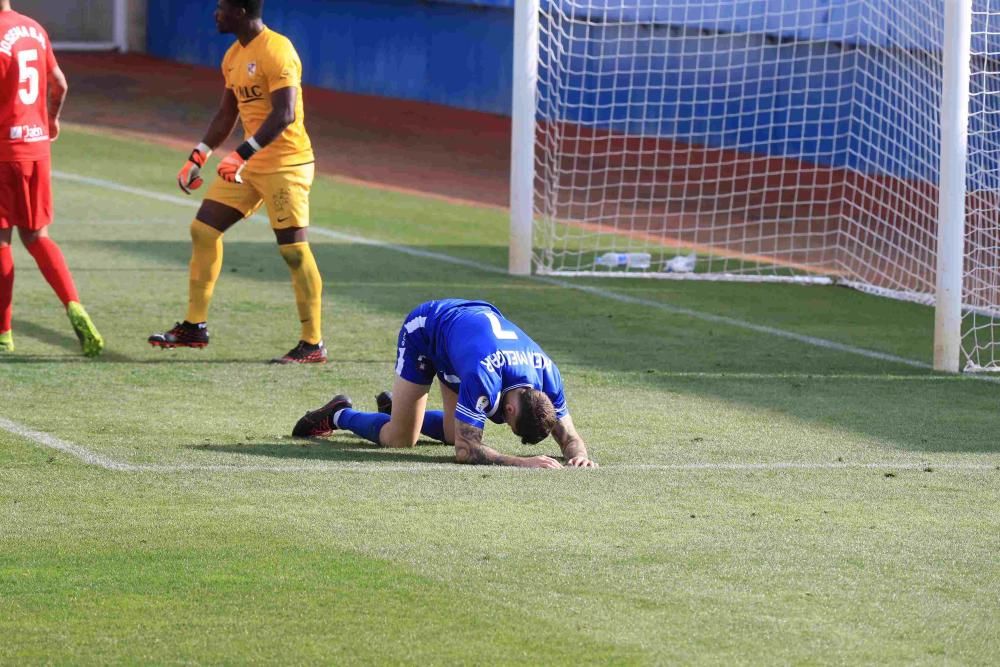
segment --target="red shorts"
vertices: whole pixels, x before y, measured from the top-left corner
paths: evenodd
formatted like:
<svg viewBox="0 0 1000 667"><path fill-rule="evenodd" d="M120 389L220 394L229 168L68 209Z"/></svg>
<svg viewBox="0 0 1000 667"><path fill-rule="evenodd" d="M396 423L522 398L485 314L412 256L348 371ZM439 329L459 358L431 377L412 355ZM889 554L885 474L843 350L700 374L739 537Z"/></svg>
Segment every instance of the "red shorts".
<svg viewBox="0 0 1000 667"><path fill-rule="evenodd" d="M0 229L15 227L33 231L38 230L50 224L52 220L53 210L50 157L41 160L20 162L0 162Z"/></svg>

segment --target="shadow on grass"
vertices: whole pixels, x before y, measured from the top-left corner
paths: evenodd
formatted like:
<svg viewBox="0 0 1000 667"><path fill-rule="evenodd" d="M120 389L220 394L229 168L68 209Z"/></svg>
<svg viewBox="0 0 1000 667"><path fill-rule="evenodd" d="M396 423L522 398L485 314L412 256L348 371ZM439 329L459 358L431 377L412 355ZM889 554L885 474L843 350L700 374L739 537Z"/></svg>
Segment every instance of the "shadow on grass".
<svg viewBox="0 0 1000 667"><path fill-rule="evenodd" d="M176 364L189 365L244 365L267 364L267 360L253 359L212 359L208 360L188 359L138 359L105 350L98 358L87 358L82 356L70 357L59 355L23 355L16 353L12 355L0 356L0 363L25 364L44 364L49 363L68 364L83 363L141 365L172 365Z"/></svg>
<svg viewBox="0 0 1000 667"><path fill-rule="evenodd" d="M33 363L98 363L129 364L175 364L179 363L196 364L231 364L266 363L268 360L240 359L216 359L180 358L169 356L161 356L157 358L133 358L107 347L97 358L87 358L82 355L79 342L74 335L60 331L29 321L18 319L15 326L16 337L24 336L52 346L67 349L77 354L73 356L25 354L15 353L0 357L0 362L28 364ZM106 345L114 345L106 340Z"/></svg>
<svg viewBox="0 0 1000 667"><path fill-rule="evenodd" d="M31 364L58 363L62 364L81 363L105 363L147 366L168 365L204 365L208 366L229 365L272 366L276 368L296 368L301 366L293 364L276 364L267 359L258 357L248 358L222 358L206 359L175 357L145 358L135 358L106 350L98 358L87 358L82 355L78 356L23 354L17 353L0 355L0 363ZM336 363L346 364L386 366L392 363L383 359L353 359L339 358Z"/></svg>
<svg viewBox="0 0 1000 667"><path fill-rule="evenodd" d="M738 324L743 321L838 341L878 347L881 351L914 356L915 349L930 350L930 311L836 288L690 283L617 282L602 289L664 304L666 310L608 299L551 284L480 272L425 256L408 256L389 248L318 242L313 249L337 298L363 303L366 308L394 315L399 323L418 302L435 298L458 297L491 301L542 345L559 366L583 369L567 380L567 395L572 406L575 382L584 382L589 370L622 377L623 389L650 387L664 397L672 393L703 396L751 408L760 417L771 411L823 427L866 435L898 449L916 452L1000 452L1000 412L995 409L998 387L979 381L939 382L926 370L819 346ZM287 270L269 244L234 240L226 245L226 267L238 268L237 276L255 281L288 283ZM187 263L191 245L186 241L134 241L115 243L115 250ZM457 245L411 246L412 252L487 259L483 263L494 268L495 248ZM387 274L395 281L421 285L417 288L386 289ZM689 315L684 309L734 318L733 322ZM585 434L588 415L574 414L578 425ZM759 376L740 379L723 377L727 373ZM391 362L395 352L390 348L381 362ZM677 377L684 373L714 377Z"/></svg>
<svg viewBox="0 0 1000 667"><path fill-rule="evenodd" d="M67 332L60 331L29 321L18 318L15 324L15 335L29 337L46 344L66 349L78 353L80 357L65 357L34 355L5 357L3 361L20 362L44 360L49 362L54 361L74 362L85 361L91 363L100 361L118 363L129 361L129 358L119 353L107 349L98 357L94 359L88 359L82 356L80 344L72 331L68 322L66 326Z"/></svg>
<svg viewBox="0 0 1000 667"><path fill-rule="evenodd" d="M292 440L280 443L247 443L188 445L191 450L250 455L281 459L296 459L341 462L396 462L454 464L455 460L452 449L438 442L421 440L415 448L402 450L384 448L363 442L359 443L356 439L340 441L313 438Z"/></svg>
<svg viewBox="0 0 1000 667"><path fill-rule="evenodd" d="M177 364L198 365L231 365L270 366L276 368L296 368L302 366L294 364L273 364L269 358L255 357L242 357L202 359L187 357L175 357L167 356L168 353L158 358L135 358L119 355L114 358L104 359L104 355L99 359L107 362L140 365L173 365ZM354 359L338 358L336 363L367 364L384 366L392 363L383 359ZM61 357L35 357L35 361L52 361L61 360Z"/></svg>

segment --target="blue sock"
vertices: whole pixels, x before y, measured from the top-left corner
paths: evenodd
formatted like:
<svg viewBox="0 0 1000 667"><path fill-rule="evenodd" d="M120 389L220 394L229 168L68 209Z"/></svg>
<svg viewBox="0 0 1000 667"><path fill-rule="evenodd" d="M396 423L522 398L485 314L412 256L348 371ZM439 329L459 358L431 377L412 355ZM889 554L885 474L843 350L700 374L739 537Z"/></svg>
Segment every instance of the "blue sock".
<svg viewBox="0 0 1000 667"><path fill-rule="evenodd" d="M421 429L422 434L440 442L445 442L445 437L443 424L444 422L444 413L441 411L426 411L424 417Z"/></svg>
<svg viewBox="0 0 1000 667"><path fill-rule="evenodd" d="M338 428L349 430L357 435L379 445L379 433L382 427L390 421L390 416L382 413L368 413L346 408L339 412Z"/></svg>

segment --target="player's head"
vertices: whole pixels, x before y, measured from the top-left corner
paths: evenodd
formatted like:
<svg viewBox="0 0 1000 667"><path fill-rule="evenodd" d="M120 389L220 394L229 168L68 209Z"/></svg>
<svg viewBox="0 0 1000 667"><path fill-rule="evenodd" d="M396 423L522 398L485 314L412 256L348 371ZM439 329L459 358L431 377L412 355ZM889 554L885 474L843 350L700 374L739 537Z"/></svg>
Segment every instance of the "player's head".
<svg viewBox="0 0 1000 667"><path fill-rule="evenodd" d="M555 426L557 419L553 404L546 394L540 391L531 388L514 390L507 394L504 409L505 418L514 434L521 438L523 444L536 444L546 438Z"/></svg>
<svg viewBox="0 0 1000 667"><path fill-rule="evenodd" d="M219 32L223 34L231 34L237 32L241 26L250 21L259 20L262 16L263 0L218 0L215 14L215 18Z"/></svg>

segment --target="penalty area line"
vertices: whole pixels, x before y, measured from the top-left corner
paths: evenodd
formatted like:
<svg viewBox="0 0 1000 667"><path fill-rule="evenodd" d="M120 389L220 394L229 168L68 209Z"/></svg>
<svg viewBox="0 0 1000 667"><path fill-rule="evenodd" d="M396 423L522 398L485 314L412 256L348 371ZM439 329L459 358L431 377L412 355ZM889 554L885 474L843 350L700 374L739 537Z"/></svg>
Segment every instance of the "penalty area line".
<svg viewBox="0 0 1000 667"><path fill-rule="evenodd" d="M649 308L702 321L760 333L768 336L787 339L815 347L926 370L934 370L931 364L891 354L788 331L726 316L713 314L620 293L597 287L544 276L531 276L526 278L537 283L546 284L620 302ZM505 269L442 253L418 249L320 227L310 226L312 233L341 241L370 246L393 251L412 256L465 267L483 272L510 277ZM53 169L53 176L59 179L128 194L144 198L191 208L200 206L200 200L162 193L125 185L117 182ZM974 375L970 378L991 381L1000 381L996 378ZM259 213L252 217L259 219L265 218Z"/></svg>
<svg viewBox="0 0 1000 667"><path fill-rule="evenodd" d="M234 465L189 464L134 464L114 459L50 434L35 430L0 416L0 429L30 441L41 447L58 451L73 457L88 465L116 472L165 473L201 472L210 473L276 473L395 472L418 473L438 471L457 472L467 470L468 465L414 462L409 464L364 462L326 463L314 466ZM742 472L796 470L841 470L862 469L988 471L1000 469L1000 465L924 462L877 462L873 463L829 462L713 462L678 464L629 464L609 465L599 469L606 471L661 471L665 472L706 471L723 471Z"/></svg>

